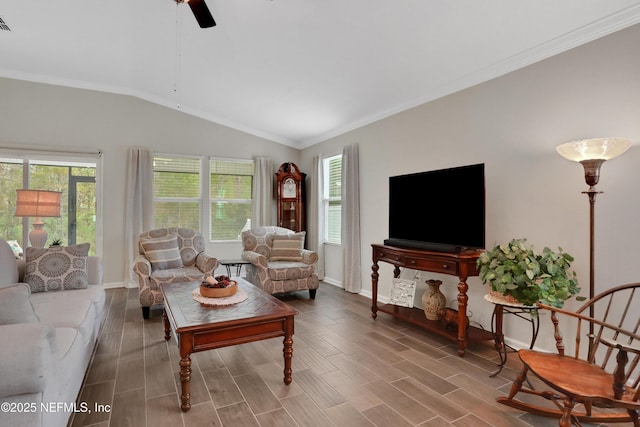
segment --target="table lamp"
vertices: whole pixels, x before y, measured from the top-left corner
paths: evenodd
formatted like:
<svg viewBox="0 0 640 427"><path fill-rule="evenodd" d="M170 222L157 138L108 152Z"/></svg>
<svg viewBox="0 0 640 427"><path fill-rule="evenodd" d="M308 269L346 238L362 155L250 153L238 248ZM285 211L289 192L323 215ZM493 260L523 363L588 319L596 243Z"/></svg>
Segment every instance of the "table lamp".
<svg viewBox="0 0 640 427"><path fill-rule="evenodd" d="M61 192L55 191L37 190L24 189L20 190L16 190L17 194L16 211L14 216L23 217L35 217L36 221L33 224L33 229L28 236L32 247L39 248L43 248L47 240L47 233L44 229L44 224L40 219L44 217L60 217L61 203Z"/></svg>

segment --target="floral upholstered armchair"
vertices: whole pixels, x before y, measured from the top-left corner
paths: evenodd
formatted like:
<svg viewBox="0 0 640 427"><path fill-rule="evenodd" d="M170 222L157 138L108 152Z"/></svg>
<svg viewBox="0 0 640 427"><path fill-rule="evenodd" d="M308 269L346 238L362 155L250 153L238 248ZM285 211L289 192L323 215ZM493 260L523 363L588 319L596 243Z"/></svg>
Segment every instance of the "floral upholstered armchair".
<svg viewBox="0 0 640 427"><path fill-rule="evenodd" d="M246 268L247 280L270 294L274 294L305 290L309 291L310 298L314 299L319 282L315 267L318 257L316 252L304 249L305 232L296 233L288 229L274 226L254 227L242 233L242 239L243 247L242 258L250 262Z"/></svg>
<svg viewBox="0 0 640 427"><path fill-rule="evenodd" d="M206 275L213 275L214 271L218 265L217 259L204 253L205 246L202 234L191 229L171 227L153 230L143 233L139 237L139 254L135 259L133 268L138 278L139 290L139 298L144 319L149 318L150 307L162 305L164 300L159 286L164 283L178 283L203 280Z"/></svg>

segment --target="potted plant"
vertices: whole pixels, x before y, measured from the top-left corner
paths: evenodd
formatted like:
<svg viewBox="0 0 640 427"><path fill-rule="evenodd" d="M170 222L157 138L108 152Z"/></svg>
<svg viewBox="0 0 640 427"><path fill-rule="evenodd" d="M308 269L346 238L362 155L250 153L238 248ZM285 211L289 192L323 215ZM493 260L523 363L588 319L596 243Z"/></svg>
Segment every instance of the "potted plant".
<svg viewBox="0 0 640 427"><path fill-rule="evenodd" d="M477 262L480 278L482 282L491 286L492 291L505 296L510 296L516 299L519 303L531 306L538 302L555 307L562 307L565 301L580 292L575 271L569 270L574 258L559 247L557 253L546 246L542 252L537 254L525 238L511 240L508 244L497 245L492 249L483 252ZM576 300L583 300L586 298L578 296Z"/></svg>
<svg viewBox="0 0 640 427"><path fill-rule="evenodd" d="M56 238L54 240L53 238L51 245L49 246L61 246L62 244L62 239Z"/></svg>

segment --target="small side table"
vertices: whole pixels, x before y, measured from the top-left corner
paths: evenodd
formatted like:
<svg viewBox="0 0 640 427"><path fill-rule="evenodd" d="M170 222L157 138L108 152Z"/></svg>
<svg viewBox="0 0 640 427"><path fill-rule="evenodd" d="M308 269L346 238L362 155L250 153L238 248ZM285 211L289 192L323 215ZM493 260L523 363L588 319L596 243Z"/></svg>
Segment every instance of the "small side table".
<svg viewBox="0 0 640 427"><path fill-rule="evenodd" d="M243 265L250 264L250 262L243 259L227 259L223 260L219 260L220 264L226 267L228 277L232 277L231 271L231 267L236 267L236 273L235 277L239 277L241 273L242 267Z"/></svg>
<svg viewBox="0 0 640 427"><path fill-rule="evenodd" d="M492 317L492 332L494 335L495 347L500 357L500 362L498 366L498 370L489 376L494 377L500 373L506 363L509 349L513 352L516 351L504 343L503 320L504 314L512 314L530 323L532 329L529 349L533 349L539 330L539 324L538 307L504 301L496 298L489 294L486 294L484 299L494 304L494 309Z"/></svg>

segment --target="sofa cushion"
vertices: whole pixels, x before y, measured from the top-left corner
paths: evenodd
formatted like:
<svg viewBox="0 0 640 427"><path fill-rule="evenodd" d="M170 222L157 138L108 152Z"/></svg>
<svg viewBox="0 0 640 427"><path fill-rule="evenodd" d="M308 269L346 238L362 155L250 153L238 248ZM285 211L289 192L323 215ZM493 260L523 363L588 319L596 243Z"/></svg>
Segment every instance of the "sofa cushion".
<svg viewBox="0 0 640 427"><path fill-rule="evenodd" d="M21 324L5 325L0 328L2 334L3 344L0 348L0 360L2 364L2 379L0 383L0 394L3 402L9 400L16 395L27 395L31 393L40 393L50 386L48 379L54 370L53 355L56 349L56 331L51 325L45 325L38 323ZM33 424L15 423L17 424L8 423L13 426ZM4 410L0 415L0 420L4 414ZM0 422L4 427L8 424Z"/></svg>
<svg viewBox="0 0 640 427"><path fill-rule="evenodd" d="M159 290L159 285L167 283L181 283L195 281L202 281L206 275L196 267L184 267L181 268L153 271L150 277L150 281L153 289Z"/></svg>
<svg viewBox="0 0 640 427"><path fill-rule="evenodd" d="M140 239L140 245L144 252L144 254L151 264L153 270L164 270L184 267L178 244L177 236L173 234L166 236L153 238L144 238Z"/></svg>
<svg viewBox="0 0 640 427"><path fill-rule="evenodd" d="M19 283L11 286L0 288L0 325L4 325L22 323L36 323L40 320L36 316L30 298L30 289L28 285L23 283Z"/></svg>
<svg viewBox="0 0 640 427"><path fill-rule="evenodd" d="M79 299L75 299L61 300L55 303L43 304L35 304L34 307L40 322L50 324L57 328L63 327L72 328L78 331L82 337L85 344L93 339L95 327L96 317L95 307L92 301L87 298Z"/></svg>
<svg viewBox="0 0 640 427"><path fill-rule="evenodd" d="M299 232L299 233L284 235L274 234L270 236L270 241L271 251L269 261L301 261L302 259L301 251L304 246L305 232Z"/></svg>
<svg viewBox="0 0 640 427"><path fill-rule="evenodd" d="M33 292L55 291L86 288L88 285L87 260L90 243L81 244L65 247L36 248L30 247L25 250L26 262L25 282L29 284Z"/></svg>
<svg viewBox="0 0 640 427"><path fill-rule="evenodd" d="M274 281L279 281L293 279L301 279L309 277L314 273L314 266L302 262L280 261L273 262L269 262L269 266L267 272L270 279Z"/></svg>
<svg viewBox="0 0 640 427"><path fill-rule="evenodd" d="M93 349L93 342L86 343L78 330L72 328L59 327L55 328L56 342L56 348L54 357L55 371L50 381L55 382L55 386L51 386L46 389L43 397L45 401L53 402L60 401L66 401L65 396L73 395L77 395L87 368Z"/></svg>
<svg viewBox="0 0 640 427"><path fill-rule="evenodd" d="M67 356L78 351L73 348L83 343L78 339L80 336L78 330L70 327L57 327L53 330L55 331L55 359L58 363L65 358L72 359ZM64 371L68 373L71 369Z"/></svg>

